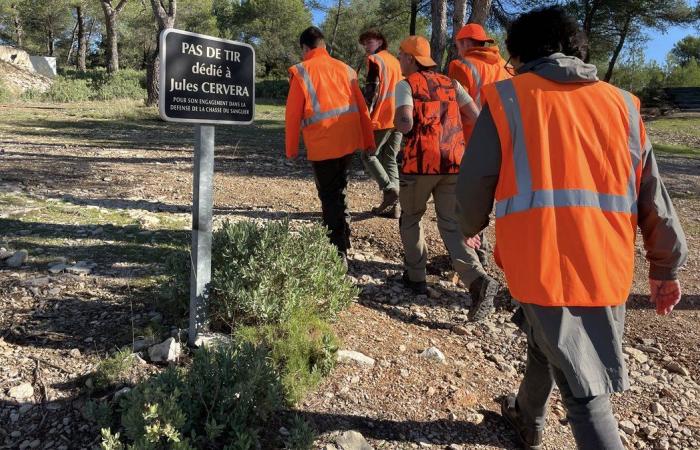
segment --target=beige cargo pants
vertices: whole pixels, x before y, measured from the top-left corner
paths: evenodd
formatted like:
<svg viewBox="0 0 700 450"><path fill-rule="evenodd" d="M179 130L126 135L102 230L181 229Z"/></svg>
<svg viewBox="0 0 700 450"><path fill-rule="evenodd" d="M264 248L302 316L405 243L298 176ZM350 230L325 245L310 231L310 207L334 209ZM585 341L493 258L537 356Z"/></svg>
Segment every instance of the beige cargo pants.
<svg viewBox="0 0 700 450"><path fill-rule="evenodd" d="M486 274L475 251L464 244L464 237L460 231L456 215L456 199L455 192L457 175L409 175L401 174L399 198L401 208L400 233L404 248L406 270L411 281L419 282L426 280L426 267L428 254L421 222L431 195L434 200L438 229L455 269L466 287L479 277Z"/></svg>

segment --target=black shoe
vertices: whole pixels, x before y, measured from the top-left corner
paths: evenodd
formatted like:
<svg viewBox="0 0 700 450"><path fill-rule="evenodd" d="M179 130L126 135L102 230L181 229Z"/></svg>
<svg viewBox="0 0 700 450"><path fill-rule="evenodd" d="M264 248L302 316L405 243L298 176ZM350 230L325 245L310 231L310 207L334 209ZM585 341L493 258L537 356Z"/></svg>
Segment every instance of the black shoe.
<svg viewBox="0 0 700 450"><path fill-rule="evenodd" d="M543 439L543 431L530 427L526 427L521 421L519 412L516 407L516 398L514 394L509 394L502 399L501 404L501 414L513 429L517 436L523 448L527 450L541 450L543 447L542 443Z"/></svg>
<svg viewBox="0 0 700 450"><path fill-rule="evenodd" d="M402 278L405 287L411 290L414 294L419 295L427 295L428 292L427 287L427 283L424 281L411 281L408 275L408 272L404 272Z"/></svg>
<svg viewBox="0 0 700 450"><path fill-rule="evenodd" d="M473 322L477 322L486 318L494 309L494 298L498 291L499 286L498 282L489 276L485 275L472 282L469 288L470 295L472 300L472 305L468 313L468 319Z"/></svg>

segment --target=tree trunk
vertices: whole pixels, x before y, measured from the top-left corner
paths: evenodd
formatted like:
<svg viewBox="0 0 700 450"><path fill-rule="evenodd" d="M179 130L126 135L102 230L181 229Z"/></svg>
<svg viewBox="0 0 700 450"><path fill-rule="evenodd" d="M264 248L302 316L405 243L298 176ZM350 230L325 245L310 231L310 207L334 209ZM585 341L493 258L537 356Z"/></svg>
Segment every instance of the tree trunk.
<svg viewBox="0 0 700 450"><path fill-rule="evenodd" d="M492 0L472 0L472 8L469 20L467 21L470 23L477 23L483 26L488 18L489 13L491 6Z"/></svg>
<svg viewBox="0 0 700 450"><path fill-rule="evenodd" d="M71 38L67 56L66 59L66 66L70 65L70 61L72 56L78 27L78 20L76 20L76 25L75 25L71 35Z"/></svg>
<svg viewBox="0 0 700 450"><path fill-rule="evenodd" d="M466 12L466 8L467 0L454 0L454 8L452 20L452 38L448 45L448 56L445 62L444 72L447 72L447 67L451 61L459 57L455 43L455 37L463 25Z"/></svg>
<svg viewBox="0 0 700 450"><path fill-rule="evenodd" d="M84 72L86 71L87 39L86 31L85 26L85 17L81 6L77 6L76 10L78 25L78 51L76 64L79 71Z"/></svg>
<svg viewBox="0 0 700 450"><path fill-rule="evenodd" d="M335 40L337 34L337 30L339 25L339 20L341 13L341 9L343 5L343 0L338 0L338 3L336 12L334 25L330 44L330 55L332 56L334 52Z"/></svg>
<svg viewBox="0 0 700 450"><path fill-rule="evenodd" d="M123 9L127 2L127 0L120 0L116 7L112 7L112 0L100 0L105 16L105 23L107 39L106 67L108 73L113 74L119 70L118 40L117 33L117 18L119 14Z"/></svg>
<svg viewBox="0 0 700 450"><path fill-rule="evenodd" d="M593 26L594 19L601 4L601 0L586 0L584 3L584 16L583 21L582 30L586 38L586 53L583 58L584 62L589 62L589 44L591 33Z"/></svg>
<svg viewBox="0 0 700 450"><path fill-rule="evenodd" d="M47 31L47 50L49 58L54 56L55 46L53 31L50 27Z"/></svg>
<svg viewBox="0 0 700 450"><path fill-rule="evenodd" d="M11 8L14 12L13 18L12 18L15 31L16 39L17 48L21 48L23 45L24 32L21 19L16 4L11 4Z"/></svg>
<svg viewBox="0 0 700 450"><path fill-rule="evenodd" d="M626 18L620 33L618 42L613 52L603 81L609 82L612 77L615 65L624 45L630 27L631 21L631 15Z"/></svg>
<svg viewBox="0 0 700 450"><path fill-rule="evenodd" d="M411 0L410 19L409 30L409 34L411 35L415 35L416 33L416 23L418 11L418 6L419 0Z"/></svg>
<svg viewBox="0 0 700 450"><path fill-rule="evenodd" d="M163 30L173 27L175 22L177 7L177 0L169 0L169 4L168 11L166 11L160 0L151 0L151 4L156 22L158 26L158 34L156 37L156 47L146 59L146 79L147 95L146 104L149 106L155 105L158 101L159 93L159 78L160 66L159 55L160 35Z"/></svg>
<svg viewBox="0 0 700 450"><path fill-rule="evenodd" d="M447 5L446 0L431 0L431 19L432 25L430 46L432 59L437 63L437 71L442 66L443 54L446 46L447 24Z"/></svg>

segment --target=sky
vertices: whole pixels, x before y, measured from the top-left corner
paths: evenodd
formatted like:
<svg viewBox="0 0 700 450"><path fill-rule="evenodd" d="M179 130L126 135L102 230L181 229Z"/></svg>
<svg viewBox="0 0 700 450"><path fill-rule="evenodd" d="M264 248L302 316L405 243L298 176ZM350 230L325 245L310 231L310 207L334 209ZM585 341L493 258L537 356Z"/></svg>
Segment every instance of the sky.
<svg viewBox="0 0 700 450"><path fill-rule="evenodd" d="M691 26L683 27L670 27L665 34L655 30L646 30L650 38L646 45L645 52L645 59L649 61L655 60L660 64L664 63L667 55L677 41L688 35L695 35L699 34L698 29ZM316 10L312 12L314 24L320 25L324 18L324 13L320 11ZM325 4L336 3L331 0L320 0Z"/></svg>

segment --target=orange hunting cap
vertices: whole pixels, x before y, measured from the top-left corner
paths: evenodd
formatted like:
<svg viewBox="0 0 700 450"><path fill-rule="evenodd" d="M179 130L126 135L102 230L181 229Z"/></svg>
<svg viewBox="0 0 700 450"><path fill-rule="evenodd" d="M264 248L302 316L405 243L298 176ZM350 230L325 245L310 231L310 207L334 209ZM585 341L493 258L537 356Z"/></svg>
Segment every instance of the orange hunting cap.
<svg viewBox="0 0 700 450"><path fill-rule="evenodd" d="M476 23L470 23L465 25L460 29L455 38L456 40L467 39L471 39L476 41L494 43L494 40L488 37L482 26Z"/></svg>
<svg viewBox="0 0 700 450"><path fill-rule="evenodd" d="M427 39L421 36L409 36L401 42L400 49L402 52L413 56L420 65L427 67L435 67L437 64L431 57L430 45Z"/></svg>

